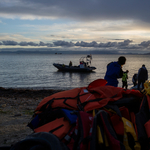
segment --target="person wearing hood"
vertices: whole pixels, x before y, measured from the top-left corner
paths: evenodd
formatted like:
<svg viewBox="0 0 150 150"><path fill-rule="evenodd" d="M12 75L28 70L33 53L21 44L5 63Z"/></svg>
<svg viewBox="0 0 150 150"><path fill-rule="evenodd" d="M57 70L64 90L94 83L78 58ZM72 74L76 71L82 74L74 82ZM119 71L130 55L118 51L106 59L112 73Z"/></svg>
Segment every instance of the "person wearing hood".
<svg viewBox="0 0 150 150"><path fill-rule="evenodd" d="M140 90L140 86L142 83L142 89L144 89L144 84L145 82L148 78L148 72L144 64L143 64L141 68L139 69L138 74L138 90Z"/></svg>
<svg viewBox="0 0 150 150"><path fill-rule="evenodd" d="M110 62L107 66L107 70L104 78L107 82L106 86L107 85L110 85L116 87L118 87L118 83L119 83L117 79L120 78L122 78L123 74L122 66L125 64L126 60L127 59L123 56L121 56L117 59L119 60L115 62Z"/></svg>

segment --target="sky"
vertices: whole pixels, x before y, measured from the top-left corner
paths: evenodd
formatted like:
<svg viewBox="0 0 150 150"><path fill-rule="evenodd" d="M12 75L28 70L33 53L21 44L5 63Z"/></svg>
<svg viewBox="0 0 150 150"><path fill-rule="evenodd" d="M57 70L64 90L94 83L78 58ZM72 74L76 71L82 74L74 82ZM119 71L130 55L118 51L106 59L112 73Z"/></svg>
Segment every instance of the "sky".
<svg viewBox="0 0 150 150"><path fill-rule="evenodd" d="M150 53L150 0L0 0L0 51L9 51L7 50L15 51L16 49L21 51L27 49L32 51L33 49L39 51L45 50L50 51L60 50L77 51L94 51L110 53L116 52L121 53L137 53L141 54Z"/></svg>

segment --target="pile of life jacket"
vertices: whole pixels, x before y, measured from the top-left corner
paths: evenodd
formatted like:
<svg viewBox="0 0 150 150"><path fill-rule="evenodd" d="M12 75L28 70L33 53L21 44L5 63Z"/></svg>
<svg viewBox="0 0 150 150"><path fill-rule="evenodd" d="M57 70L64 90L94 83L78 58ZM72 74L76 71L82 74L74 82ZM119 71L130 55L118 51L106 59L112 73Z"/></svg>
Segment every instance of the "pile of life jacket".
<svg viewBox="0 0 150 150"><path fill-rule="evenodd" d="M146 95L137 90L126 90L122 88L110 86L100 85L102 86L95 85L97 86L92 86L77 88L69 90L56 93L43 99L39 104L36 109L31 121L28 125L33 131L35 134L42 133L50 133L56 137L66 146L68 150L97 150L101 149L116 150L149 150L150 148L150 97L148 94Z"/></svg>

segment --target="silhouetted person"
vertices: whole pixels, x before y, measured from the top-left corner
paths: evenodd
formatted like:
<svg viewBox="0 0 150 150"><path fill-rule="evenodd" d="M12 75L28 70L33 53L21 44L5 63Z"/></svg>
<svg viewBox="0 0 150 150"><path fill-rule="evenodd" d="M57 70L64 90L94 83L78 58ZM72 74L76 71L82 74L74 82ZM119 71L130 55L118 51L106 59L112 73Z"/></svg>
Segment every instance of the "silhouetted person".
<svg viewBox="0 0 150 150"><path fill-rule="evenodd" d="M73 66L72 65L72 61L69 62L69 67Z"/></svg>
<svg viewBox="0 0 150 150"><path fill-rule="evenodd" d="M134 74L132 78L133 85L136 86L137 84L138 78L138 74Z"/></svg>
<svg viewBox="0 0 150 150"><path fill-rule="evenodd" d="M119 57L117 62L112 62L107 65L107 69L104 79L107 80L107 84L105 85L109 85L117 87L119 82L118 81L117 79L120 78L122 78L123 74L122 67L125 63L126 62L126 58L123 56L121 56Z"/></svg>
<svg viewBox="0 0 150 150"><path fill-rule="evenodd" d="M144 64L143 64L141 68L139 69L138 74L138 90L140 90L140 86L142 83L142 89L144 89L144 83L148 78L148 72Z"/></svg>

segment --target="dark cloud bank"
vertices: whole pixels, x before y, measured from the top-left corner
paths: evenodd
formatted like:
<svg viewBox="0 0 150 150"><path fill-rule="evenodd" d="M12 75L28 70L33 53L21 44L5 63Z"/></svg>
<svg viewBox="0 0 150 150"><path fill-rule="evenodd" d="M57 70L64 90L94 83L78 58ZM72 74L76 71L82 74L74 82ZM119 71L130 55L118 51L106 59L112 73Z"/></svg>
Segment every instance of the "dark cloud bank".
<svg viewBox="0 0 150 150"><path fill-rule="evenodd" d="M125 19L140 20L146 22L150 22L149 11L150 1L148 0L81 0L73 0L75 1L69 0L19 0L12 2L11 0L7 2L4 1L0 2L0 13L2 14L27 15L31 15L43 17L52 17L66 19L80 20L87 21L92 20L90 21L97 20L95 21L106 20L127 20Z"/></svg>
<svg viewBox="0 0 150 150"><path fill-rule="evenodd" d="M30 50L28 51L35 52L39 52L41 51L48 52L52 51L53 52L57 50L60 51L69 51L73 53L87 50L91 51L95 53L130 53L131 50L133 54L140 54L149 53L150 47L150 41L144 41L138 44L132 44L133 41L128 39L121 42L115 42L99 43L95 41L89 42L79 41L81 42L76 42L76 43L59 40L52 43L45 43L41 41L39 43L31 42L27 42L5 41L0 41L0 47L5 46L6 48L7 49L1 48L1 52L8 52L8 49L7 46L11 46L12 47L14 46L14 48L9 48L9 51L11 51L13 52L17 50L21 52L21 51L25 51ZM24 48L22 49L17 49L16 46L19 46ZM33 45L33 49L28 49L28 46L32 47Z"/></svg>
<svg viewBox="0 0 150 150"><path fill-rule="evenodd" d="M11 46L38 46L36 47L40 46L55 47L59 46L64 47L75 47L73 46L84 47L102 48L113 47L120 47L129 46L132 41L130 40L125 40L122 42L111 42L103 43L99 43L95 41L89 42L90 43L82 41L80 42L75 42L77 43L70 42L59 40L57 41L56 41L52 43L45 43L41 41L38 44L33 42L19 42L21 43L14 41L2 41L1 40L0 45ZM147 48L150 44L150 43L148 40L147 42L143 42L139 45L143 46L147 46Z"/></svg>

